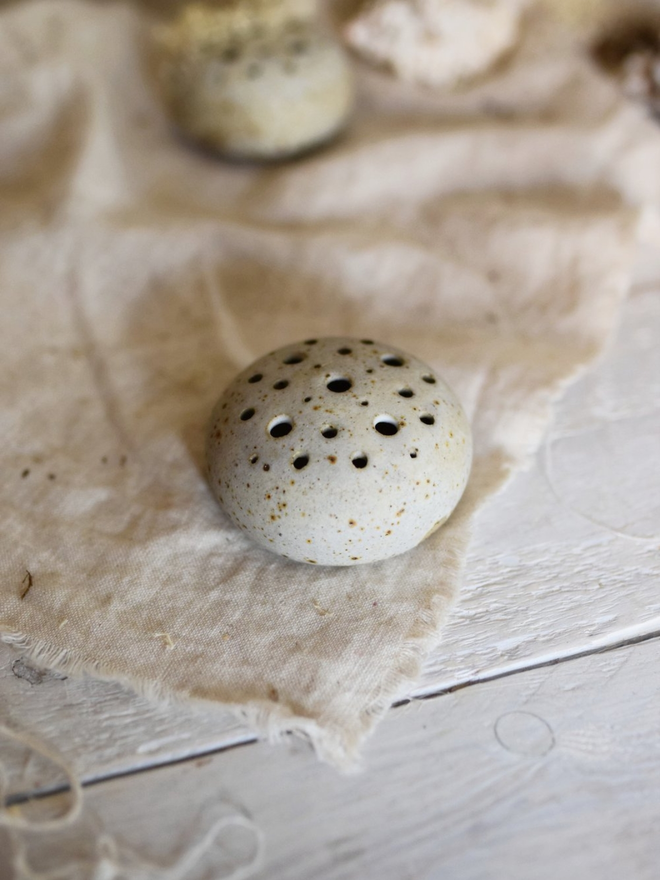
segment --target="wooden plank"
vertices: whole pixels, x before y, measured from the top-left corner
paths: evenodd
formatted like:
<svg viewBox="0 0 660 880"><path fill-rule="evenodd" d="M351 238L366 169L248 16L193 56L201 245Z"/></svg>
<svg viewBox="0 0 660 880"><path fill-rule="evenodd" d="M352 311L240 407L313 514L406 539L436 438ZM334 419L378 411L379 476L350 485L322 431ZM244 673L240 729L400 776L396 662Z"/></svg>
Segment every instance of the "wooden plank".
<svg viewBox="0 0 660 880"><path fill-rule="evenodd" d="M427 692L490 672L523 666L532 661L586 650L643 632L660 631L660 458L656 444L660 433L660 351L655 340L660 339L660 297L654 289L635 291L625 310L617 343L599 367L570 389L557 408L555 420L531 470L517 477L511 486L482 513L469 559L461 601L445 634L444 643L428 660L421 686Z"/></svg>
<svg viewBox="0 0 660 880"><path fill-rule="evenodd" d="M274 753L264 743L89 787L81 824L59 840L29 837L34 863L55 866L92 832L112 836L119 864L132 855L159 865L173 864L204 835L222 803L227 810L250 817L265 840L265 862L255 877L265 880L346 880L353 878L452 880L577 880L585 878L655 880L660 849L660 760L658 678L660 639L511 676L392 711L372 740L365 773L346 777L317 762L310 750L297 742ZM216 849L201 874L190 868L185 879L221 875L230 865ZM247 859L255 836L244 829L247 839L237 859Z"/></svg>
<svg viewBox="0 0 660 880"><path fill-rule="evenodd" d="M559 405L547 445L528 472L522 474L482 512L467 567L466 581L461 600L444 634L443 644L430 656L415 695L433 693L451 686L561 656L568 656L631 636L660 630L658 472L650 467L658 456L648 450L660 434L660 365L654 340L660 336L660 299L656 288L637 291L627 306L617 344L598 369L573 388ZM20 679L12 665L20 655L0 645L0 721L9 720L58 746L85 779L151 766L244 741L251 735L226 712L201 712L175 706L156 706L111 683L50 677L31 685L28 672ZM608 453L604 456L593 455L599 447Z"/></svg>
<svg viewBox="0 0 660 880"><path fill-rule="evenodd" d="M90 779L118 772L129 772L201 753L211 747L242 743L255 737L229 713L221 709L204 711L176 705L160 704L140 697L117 684L86 678L77 680L39 671L30 661L8 646L0 644L0 723L25 731L54 746L75 768L82 779ZM39 767L37 776L24 778L19 788L30 791L58 784L59 778L46 767ZM0 739L0 759L3 754L3 744Z"/></svg>

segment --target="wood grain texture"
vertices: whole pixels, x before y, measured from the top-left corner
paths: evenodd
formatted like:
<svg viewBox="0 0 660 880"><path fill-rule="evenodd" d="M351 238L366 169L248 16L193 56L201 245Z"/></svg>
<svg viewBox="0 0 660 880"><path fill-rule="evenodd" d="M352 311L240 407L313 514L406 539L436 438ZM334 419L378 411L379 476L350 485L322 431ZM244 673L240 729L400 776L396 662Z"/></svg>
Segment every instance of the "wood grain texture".
<svg viewBox="0 0 660 880"><path fill-rule="evenodd" d="M520 474L481 514L469 559L464 591L439 648L429 657L415 695L433 694L448 687L612 644L629 637L660 630L660 472L656 442L660 432L660 353L653 341L660 337L660 297L656 287L636 291L627 306L618 340L600 366L573 387L559 405L554 426L529 472ZM202 712L178 706L158 706L134 695L118 685L85 679L77 681L49 676L31 684L30 673L14 665L20 654L0 645L0 721L13 723L56 745L86 780L152 766L250 740L251 734L223 710ZM47 775L17 783L17 791L54 783Z"/></svg>
<svg viewBox="0 0 660 880"><path fill-rule="evenodd" d="M600 365L569 390L557 408L555 420L530 472L521 475L483 512L470 556L461 600L446 631L443 645L428 659L421 688L429 691L483 674L615 643L626 636L660 629L660 459L657 442L660 430L660 297L655 289L635 292L626 307L617 341Z"/></svg>
<svg viewBox="0 0 660 880"><path fill-rule="evenodd" d="M31 838L33 860L55 866L89 843L90 828L113 837L120 864L130 852L161 866L174 863L204 832L219 803L251 817L265 837L266 856L258 880L370 880L530 880L581 880L585 878L655 880L660 849L660 798L660 707L657 670L660 664L660 639L464 688L457 692L393 710L372 739L366 772L347 778L322 765L296 742L274 754L262 743L139 775L101 783L87 789L85 812L71 842ZM204 871L189 870L186 880L220 876L228 865L220 850L212 851Z"/></svg>
<svg viewBox="0 0 660 880"><path fill-rule="evenodd" d="M210 746L236 744L255 738L231 715L222 709L203 711L186 707L160 704L139 697L117 684L85 678L78 680L48 673L41 679L34 664L6 645L0 645L0 721L15 729L24 730L53 745L68 760L83 779L87 780L119 772L130 772L203 752ZM40 767L36 776L15 780L13 790L37 790L61 782L49 767ZM7 747L0 737L0 760Z"/></svg>

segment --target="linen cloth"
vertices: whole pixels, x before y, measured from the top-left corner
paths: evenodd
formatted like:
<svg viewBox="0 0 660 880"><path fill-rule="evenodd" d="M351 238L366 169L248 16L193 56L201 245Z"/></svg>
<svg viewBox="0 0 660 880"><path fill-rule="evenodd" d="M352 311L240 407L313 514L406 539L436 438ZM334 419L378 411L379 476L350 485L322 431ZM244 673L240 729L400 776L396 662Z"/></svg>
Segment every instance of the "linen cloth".
<svg viewBox="0 0 660 880"><path fill-rule="evenodd" d="M472 518L481 504L534 453L559 392L601 349L613 328L629 277L639 205L660 191L660 135L639 109L626 104L569 39L539 19L529 18L522 47L488 78L456 94L438 95L407 86L358 64L359 103L350 131L340 141L300 161L264 168L227 164L192 149L171 130L145 73L146 19L128 4L88 5L78 0L39 0L7 9L0 17L0 474L0 630L5 638L54 668L123 681L144 694L228 706L264 735L292 730L311 738L320 756L338 765L350 765L380 715L413 684L457 594ZM331 334L372 337L409 350L446 377L461 399L475 431L475 465L464 499L446 526L411 553L380 564L338 570L293 564L252 545L218 508L206 484L203 451L206 420L224 385L253 358L292 340Z"/></svg>

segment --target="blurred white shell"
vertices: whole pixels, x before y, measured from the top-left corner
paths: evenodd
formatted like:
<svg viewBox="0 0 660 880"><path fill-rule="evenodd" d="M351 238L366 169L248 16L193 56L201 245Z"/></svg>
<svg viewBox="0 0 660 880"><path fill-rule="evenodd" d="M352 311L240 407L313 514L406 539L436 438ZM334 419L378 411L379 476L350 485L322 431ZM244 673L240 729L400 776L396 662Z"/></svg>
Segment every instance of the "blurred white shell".
<svg viewBox="0 0 660 880"><path fill-rule="evenodd" d="M370 61L389 67L402 79L434 87L451 87L486 70L515 45L518 39L522 9L529 4L529 0L374 0L364 6L346 28L346 39L350 46Z"/></svg>
<svg viewBox="0 0 660 880"><path fill-rule="evenodd" d="M235 378L215 407L209 428L207 455L210 483L217 499L237 525L261 545L290 559L324 565L352 565L385 559L411 549L447 520L463 493L470 472L472 449L470 428L460 404L448 386L424 363L397 349L368 340L325 338L287 346L259 359Z"/></svg>
<svg viewBox="0 0 660 880"><path fill-rule="evenodd" d="M194 6L186 9L177 23L161 30L157 37L156 72L162 95L176 125L193 140L217 152L240 159L271 160L288 157L328 140L344 126L353 107L354 85L349 63L340 45L322 31L313 19L286 17L287 7L279 3L265 9L249 7L240 15L241 9L207 10Z"/></svg>

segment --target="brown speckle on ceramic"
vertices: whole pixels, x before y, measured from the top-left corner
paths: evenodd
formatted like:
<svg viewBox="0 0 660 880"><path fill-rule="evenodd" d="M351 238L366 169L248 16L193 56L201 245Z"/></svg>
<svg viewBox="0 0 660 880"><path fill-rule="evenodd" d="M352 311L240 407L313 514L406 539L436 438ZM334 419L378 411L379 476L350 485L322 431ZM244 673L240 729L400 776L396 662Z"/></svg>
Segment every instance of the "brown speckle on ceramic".
<svg viewBox="0 0 660 880"><path fill-rule="evenodd" d="M286 557L311 564L346 566L378 561L410 550L447 520L464 491L471 465L472 447L469 424L453 392L430 367L405 352L375 342L333 337L292 344L262 357L237 376L217 403L208 429L207 452L211 487L225 510L257 543ZM318 405L304 406L311 399Z"/></svg>

